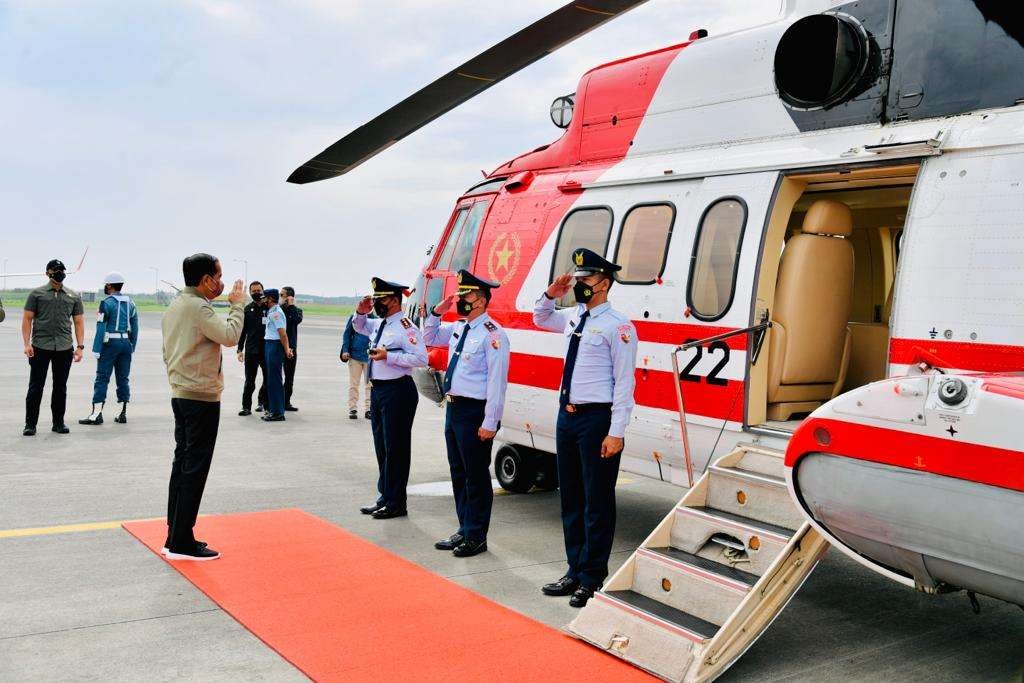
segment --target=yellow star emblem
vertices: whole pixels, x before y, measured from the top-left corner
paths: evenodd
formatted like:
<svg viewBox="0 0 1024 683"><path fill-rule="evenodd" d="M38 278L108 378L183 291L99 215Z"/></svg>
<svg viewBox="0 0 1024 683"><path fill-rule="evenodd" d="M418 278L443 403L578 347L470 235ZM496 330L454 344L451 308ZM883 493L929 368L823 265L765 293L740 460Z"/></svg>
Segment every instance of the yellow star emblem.
<svg viewBox="0 0 1024 683"><path fill-rule="evenodd" d="M496 269L503 269L508 270L509 266L509 260L513 253L508 244L508 240L506 239L502 246L501 250L496 252L497 262Z"/></svg>

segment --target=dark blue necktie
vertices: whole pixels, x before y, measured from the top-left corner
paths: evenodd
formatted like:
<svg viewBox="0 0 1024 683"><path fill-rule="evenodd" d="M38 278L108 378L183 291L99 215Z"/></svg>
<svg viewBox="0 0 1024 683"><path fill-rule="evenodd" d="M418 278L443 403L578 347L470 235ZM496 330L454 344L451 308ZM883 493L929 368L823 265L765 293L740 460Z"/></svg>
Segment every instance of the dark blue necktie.
<svg viewBox="0 0 1024 683"><path fill-rule="evenodd" d="M386 319L382 319L378 332L370 348L376 348L381 340L383 332L387 322ZM371 381L373 377L372 371L374 360L371 358L368 365L368 377Z"/></svg>
<svg viewBox="0 0 1024 683"><path fill-rule="evenodd" d="M467 321L462 331L461 336L452 357L449 362L445 375L443 385L444 393L447 394L451 391L451 382L462 351L465 344L470 326Z"/></svg>
<svg viewBox="0 0 1024 683"><path fill-rule="evenodd" d="M564 364L559 402L561 408L569 403L571 381L582 335L582 331L591 311L586 310L580 317L570 340L569 345Z"/></svg>

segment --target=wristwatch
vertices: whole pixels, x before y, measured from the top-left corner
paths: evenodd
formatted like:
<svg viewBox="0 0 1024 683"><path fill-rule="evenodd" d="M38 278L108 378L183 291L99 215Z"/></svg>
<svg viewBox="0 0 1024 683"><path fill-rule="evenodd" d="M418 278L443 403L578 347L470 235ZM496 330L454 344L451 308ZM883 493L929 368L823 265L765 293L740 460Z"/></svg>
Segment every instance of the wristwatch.
<svg viewBox="0 0 1024 683"><path fill-rule="evenodd" d="M84 345L80 344L79 344L75 347L79 350L84 350Z"/></svg>

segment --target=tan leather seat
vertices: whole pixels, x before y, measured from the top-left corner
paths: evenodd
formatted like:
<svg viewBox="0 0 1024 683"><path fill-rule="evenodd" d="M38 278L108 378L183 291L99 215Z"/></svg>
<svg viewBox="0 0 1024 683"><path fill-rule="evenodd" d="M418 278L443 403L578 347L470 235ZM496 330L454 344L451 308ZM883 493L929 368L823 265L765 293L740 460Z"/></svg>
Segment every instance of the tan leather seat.
<svg viewBox="0 0 1024 683"><path fill-rule="evenodd" d="M850 355L850 333L847 326L850 315L854 280L854 248L847 238L853 230L852 213L845 204L832 200L819 200L811 205L804 219L801 234L793 237L786 243L779 269L772 322L768 375L768 419L787 420L795 413L809 412L838 393L844 382Z"/></svg>

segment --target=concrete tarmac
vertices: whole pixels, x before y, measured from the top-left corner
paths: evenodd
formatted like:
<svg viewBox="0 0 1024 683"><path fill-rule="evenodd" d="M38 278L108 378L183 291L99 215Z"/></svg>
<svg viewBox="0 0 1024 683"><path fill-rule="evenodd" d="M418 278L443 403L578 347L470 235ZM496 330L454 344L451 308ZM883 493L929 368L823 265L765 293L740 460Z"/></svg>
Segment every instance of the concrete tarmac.
<svg viewBox="0 0 1024 683"><path fill-rule="evenodd" d="M114 523L83 531L63 526L164 516L173 443L170 398L160 351L159 314L142 314L141 342L132 367L132 398L127 425L116 425L113 381L103 426L89 427L76 424L89 413L95 362L91 354L71 369L67 436L49 432L48 386L37 437L21 437L29 366L21 351L19 311L9 311L0 333L0 680L77 680L90 679L303 680L302 675ZM347 419L347 370L337 359L342 321L311 317L301 326L294 412L284 423L265 424L256 416L238 417L243 370L231 350L224 350L226 386L216 453L201 513L210 514L299 507L504 605L558 628L575 615L565 599L542 597L539 586L565 571L557 492L496 496L487 554L463 560L433 549L433 542L456 530L453 499L436 493L448 479L440 408L422 399L415 422L411 482L425 493L410 495L410 517L379 522L359 513L358 507L374 500L377 471L368 421ZM722 680L1020 681L1024 670L1024 610L981 596L981 614L974 615L965 594L930 597L905 589L830 551L789 607ZM618 521L613 564L619 565L682 496L681 488L623 473L618 488ZM514 671L515 662L491 662L499 671ZM7 532L15 529L35 529L17 537Z"/></svg>

